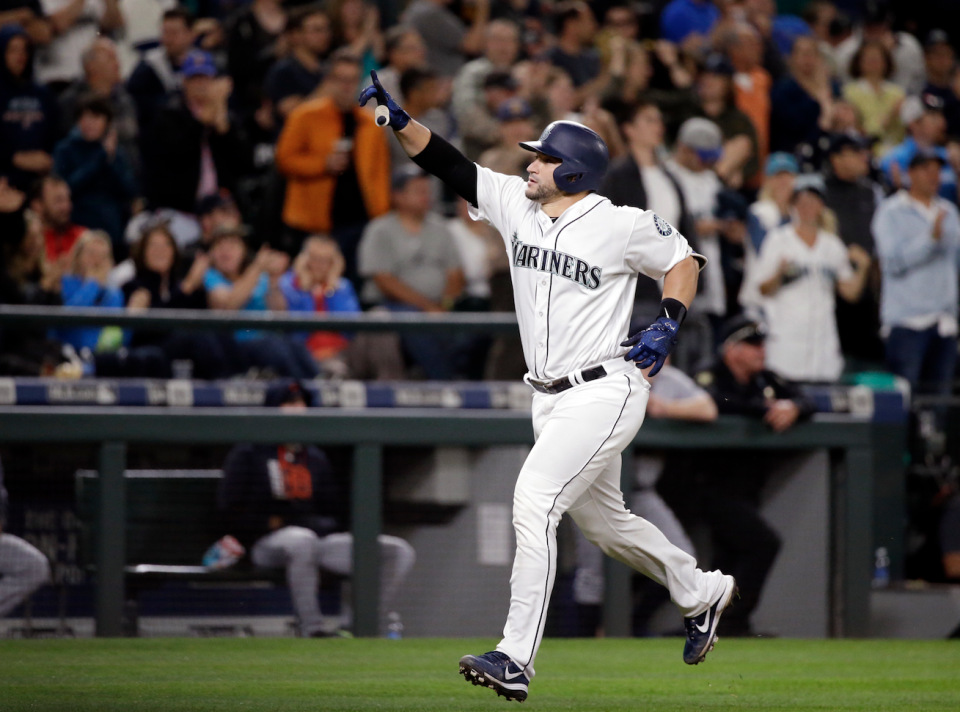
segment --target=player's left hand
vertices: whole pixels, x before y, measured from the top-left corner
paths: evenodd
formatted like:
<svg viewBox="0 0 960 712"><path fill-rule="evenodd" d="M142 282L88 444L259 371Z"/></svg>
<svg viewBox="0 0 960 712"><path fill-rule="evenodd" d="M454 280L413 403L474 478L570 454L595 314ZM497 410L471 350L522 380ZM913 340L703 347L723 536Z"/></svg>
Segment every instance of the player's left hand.
<svg viewBox="0 0 960 712"><path fill-rule="evenodd" d="M643 369L652 366L648 376L655 376L661 369L673 347L677 342L678 322L667 317L661 317L647 328L635 334L620 344L624 347L631 347L629 352L624 356L625 360L636 362L637 368Z"/></svg>
<svg viewBox="0 0 960 712"><path fill-rule="evenodd" d="M396 131L403 129L409 123L410 117L399 105L383 87L378 78L376 71L372 70L371 74L372 84L364 89L359 96L359 106L365 106L369 100L375 98L379 106L384 106L388 109L389 115L388 125Z"/></svg>

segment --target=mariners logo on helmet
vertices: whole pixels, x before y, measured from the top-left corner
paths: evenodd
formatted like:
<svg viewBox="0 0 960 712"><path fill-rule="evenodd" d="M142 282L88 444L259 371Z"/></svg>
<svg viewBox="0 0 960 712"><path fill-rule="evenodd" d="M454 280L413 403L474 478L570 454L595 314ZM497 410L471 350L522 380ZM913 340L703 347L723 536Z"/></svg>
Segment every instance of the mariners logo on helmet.
<svg viewBox="0 0 960 712"><path fill-rule="evenodd" d="M664 237L668 236L672 233L673 229L671 225L666 221L662 219L659 215L654 214L654 220L655 226L659 233Z"/></svg>
<svg viewBox="0 0 960 712"><path fill-rule="evenodd" d="M582 124L570 121L555 121L545 128L538 141L522 142L518 145L526 150L547 155L562 162L554 171L554 180L558 189L567 193L576 193L584 191L598 191L609 162L609 153L606 145L599 135Z"/></svg>

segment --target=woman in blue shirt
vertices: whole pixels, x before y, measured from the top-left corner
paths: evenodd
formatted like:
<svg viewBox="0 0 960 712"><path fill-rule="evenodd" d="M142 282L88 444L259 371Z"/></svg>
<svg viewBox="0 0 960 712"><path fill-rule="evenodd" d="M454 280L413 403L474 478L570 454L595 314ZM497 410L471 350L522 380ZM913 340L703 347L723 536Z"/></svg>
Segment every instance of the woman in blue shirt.
<svg viewBox="0 0 960 712"><path fill-rule="evenodd" d="M209 305L212 309L255 311L288 311L288 303L278 283L289 263L289 257L264 245L248 263L247 247L241 236L235 232L227 232L216 236L210 248L211 265L204 279ZM242 330L233 334L236 346L233 350L239 358L240 371L255 367L273 370L274 375L297 378L314 378L318 372L316 365L303 343L281 334L273 334L257 330Z"/></svg>
<svg viewBox="0 0 960 712"><path fill-rule="evenodd" d="M305 240L292 268L280 279L280 285L291 311L357 313L361 311L358 299L350 281L342 276L345 264L343 256L336 242L329 237L313 236ZM345 369L343 358L351 342L347 335L335 332L320 331L303 336L307 347L323 370L342 375Z"/></svg>
<svg viewBox="0 0 960 712"><path fill-rule="evenodd" d="M124 297L119 289L107 286L107 276L114 265L109 235L102 231L87 231L78 240L73 249L71 273L62 277L61 290L64 307L91 307L120 308L124 306ZM122 333L115 327L83 327L58 330L56 338L62 342L72 345L78 352L85 348L95 351L113 351L121 345Z"/></svg>

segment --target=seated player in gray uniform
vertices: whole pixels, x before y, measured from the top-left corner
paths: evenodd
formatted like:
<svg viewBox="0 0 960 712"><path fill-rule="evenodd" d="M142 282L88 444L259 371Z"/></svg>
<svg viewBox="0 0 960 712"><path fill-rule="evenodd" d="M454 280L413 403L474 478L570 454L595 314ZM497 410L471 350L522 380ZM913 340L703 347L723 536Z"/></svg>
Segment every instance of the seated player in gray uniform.
<svg viewBox="0 0 960 712"><path fill-rule="evenodd" d="M19 537L5 532L8 498L7 491L4 486L3 469L0 463L0 617L6 616L28 596L41 586L49 581L51 577L50 565L47 557L31 544Z"/></svg>
<svg viewBox="0 0 960 712"><path fill-rule="evenodd" d="M718 416L717 405L708 392L696 384L694 380L668 362L653 380L646 413L651 417L712 423ZM695 557L695 549L683 526L672 510L656 491L656 485L664 469L665 457L662 453L644 452L635 458L635 477L636 487L630 499L630 511L652 523L661 530L670 542L690 555ZM588 541L580 530L576 528L577 566L573 586L574 599L587 625L580 625L580 630L589 635L595 632L604 591L603 556L601 549ZM641 602L634 609L633 630L636 635L647 635L650 618L659 606L669 600L669 590L644 579Z"/></svg>
<svg viewBox="0 0 960 712"><path fill-rule="evenodd" d="M340 625L349 625L349 614L336 619L321 615L318 597L320 568L346 577L352 573L352 534L342 531L339 520L342 509L338 490L329 461L320 449L312 445L286 444L282 445L236 445L227 456L218 502L229 523L229 532L247 548L255 567L285 569L294 607L303 637L323 637L337 635ZM387 605L414 563L415 553L411 545L398 537L380 535L379 540L381 555L381 601ZM269 388L265 404L291 412L303 410L311 404L311 394L296 381L284 381Z"/></svg>

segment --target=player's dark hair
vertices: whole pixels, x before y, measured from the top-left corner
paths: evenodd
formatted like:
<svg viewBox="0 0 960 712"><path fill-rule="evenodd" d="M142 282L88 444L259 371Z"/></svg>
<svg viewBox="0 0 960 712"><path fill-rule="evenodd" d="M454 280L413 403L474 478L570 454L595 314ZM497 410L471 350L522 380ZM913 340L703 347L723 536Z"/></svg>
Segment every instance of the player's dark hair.
<svg viewBox="0 0 960 712"><path fill-rule="evenodd" d="M321 15L330 20L329 15L320 3L312 3L305 5L296 7L289 11L287 18L286 31L296 31L302 29L306 19L315 15Z"/></svg>
<svg viewBox="0 0 960 712"><path fill-rule="evenodd" d="M412 68L403 72L400 78L399 85L402 96L409 97L411 92L428 82L434 80L437 76L435 72L429 69Z"/></svg>
<svg viewBox="0 0 960 712"><path fill-rule="evenodd" d="M189 29L193 26L195 19L194 15L187 8L177 6L164 12L162 17L163 21L172 20L182 20Z"/></svg>

